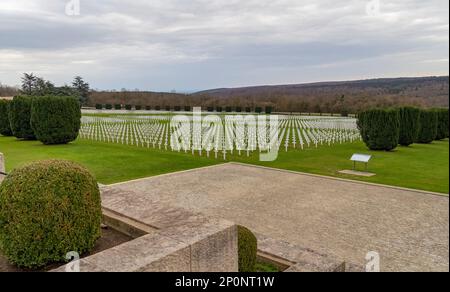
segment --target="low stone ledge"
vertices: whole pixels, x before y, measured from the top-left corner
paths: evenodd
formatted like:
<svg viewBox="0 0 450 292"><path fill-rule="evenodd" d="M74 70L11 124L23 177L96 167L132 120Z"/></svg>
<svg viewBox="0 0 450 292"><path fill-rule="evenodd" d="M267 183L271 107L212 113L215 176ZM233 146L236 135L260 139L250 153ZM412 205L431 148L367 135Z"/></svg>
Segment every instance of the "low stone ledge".
<svg viewBox="0 0 450 292"><path fill-rule="evenodd" d="M357 265L351 263L347 263L343 260L327 255L319 253L310 249L304 248L294 244L273 239L260 234L256 234L258 241L258 256L263 259L273 263L278 266L288 268L283 271L288 272L362 272L363 268Z"/></svg>
<svg viewBox="0 0 450 292"><path fill-rule="evenodd" d="M105 187L102 191L102 205L104 209L104 216L108 217L120 228L139 235L139 231L147 233L134 240L80 260L80 272L87 272L104 271L111 272L238 272L238 255L237 228L235 224L225 220L209 218L201 214L190 212L181 208L173 207L162 202L155 202L138 193L126 191ZM65 265L55 270L55 272L65 272Z"/></svg>

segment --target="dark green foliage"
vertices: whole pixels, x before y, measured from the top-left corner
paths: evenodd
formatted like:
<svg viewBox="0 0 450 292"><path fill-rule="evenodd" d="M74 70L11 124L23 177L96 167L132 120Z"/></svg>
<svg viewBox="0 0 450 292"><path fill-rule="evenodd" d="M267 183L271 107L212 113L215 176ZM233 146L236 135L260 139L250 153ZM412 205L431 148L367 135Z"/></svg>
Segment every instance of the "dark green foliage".
<svg viewBox="0 0 450 292"><path fill-rule="evenodd" d="M419 143L428 144L432 142L436 139L437 135L438 123L438 114L436 110L422 110L420 114L420 127L417 142Z"/></svg>
<svg viewBox="0 0 450 292"><path fill-rule="evenodd" d="M222 112L223 110L223 108L221 107L216 107L216 111L218 112Z"/></svg>
<svg viewBox="0 0 450 292"><path fill-rule="evenodd" d="M13 133L12 133L10 125L9 116L9 107L10 101L0 99L0 135L7 136L12 136Z"/></svg>
<svg viewBox="0 0 450 292"><path fill-rule="evenodd" d="M110 104L106 104L105 107L105 109L110 110L114 107Z"/></svg>
<svg viewBox="0 0 450 292"><path fill-rule="evenodd" d="M273 112L273 108L271 107L266 107L265 110L266 115L267 114L271 114Z"/></svg>
<svg viewBox="0 0 450 292"><path fill-rule="evenodd" d="M259 114L262 113L262 108L260 107L256 107L255 110L255 112Z"/></svg>
<svg viewBox="0 0 450 292"><path fill-rule="evenodd" d="M114 107L115 110L121 110L122 109L122 105L120 104L115 104Z"/></svg>
<svg viewBox="0 0 450 292"><path fill-rule="evenodd" d="M167 111L171 111L171 107L170 106L166 106L165 109Z"/></svg>
<svg viewBox="0 0 450 292"><path fill-rule="evenodd" d="M226 107L226 112L232 112L232 107L228 107L230 106Z"/></svg>
<svg viewBox="0 0 450 292"><path fill-rule="evenodd" d="M125 104L125 109L128 110L132 110L132 105L127 104L126 106Z"/></svg>
<svg viewBox="0 0 450 292"><path fill-rule="evenodd" d="M103 105L101 104L96 104L95 107L97 110L102 110L103 109Z"/></svg>
<svg viewBox="0 0 450 292"><path fill-rule="evenodd" d="M37 139L46 145L55 144L66 144L77 139L81 123L81 113L79 101L76 97L45 96L33 99L31 115L31 125Z"/></svg>
<svg viewBox="0 0 450 292"><path fill-rule="evenodd" d="M35 139L35 135L30 123L31 115L31 110L32 102L33 98L28 96L16 96L10 104L9 107L9 117L11 129L14 136L19 139L33 140Z"/></svg>
<svg viewBox="0 0 450 292"><path fill-rule="evenodd" d="M152 109L151 106L147 106L144 108L148 111L150 111Z"/></svg>
<svg viewBox="0 0 450 292"><path fill-rule="evenodd" d="M102 215L100 194L96 180L84 167L69 161L48 160L31 164L22 168L15 169L3 182L0 186L0 249L10 262L21 267L32 268L38 268L50 263L65 261L65 257L68 252L75 251L81 254L91 251L96 241L101 235L101 227Z"/></svg>
<svg viewBox="0 0 450 292"><path fill-rule="evenodd" d="M245 112L250 113L251 112L251 108L250 107L246 107L245 110Z"/></svg>
<svg viewBox="0 0 450 292"><path fill-rule="evenodd" d="M189 106L185 106L184 109L184 111L188 112L191 111L191 107Z"/></svg>
<svg viewBox="0 0 450 292"><path fill-rule="evenodd" d="M390 151L394 149L398 146L400 131L400 124L399 111L394 109L372 109L360 113L358 117L358 124L363 140L369 149L374 150L381 150Z"/></svg>
<svg viewBox="0 0 450 292"><path fill-rule="evenodd" d="M207 107L207 111L209 112L213 112L214 110L214 108L212 107Z"/></svg>
<svg viewBox="0 0 450 292"><path fill-rule="evenodd" d="M72 84L73 88L77 93L78 98L81 105L86 105L86 104L88 100L90 91L90 87L88 83L84 81L82 77L78 76L76 76Z"/></svg>
<svg viewBox="0 0 450 292"><path fill-rule="evenodd" d="M408 146L414 143L417 139L419 133L420 123L419 125L420 119L420 109L411 107L404 107L399 109L400 125L400 129L399 144L403 146Z"/></svg>
<svg viewBox="0 0 450 292"><path fill-rule="evenodd" d="M449 109L438 109L437 112L438 116L438 120L437 133L436 140L442 140L446 138L449 138Z"/></svg>
<svg viewBox="0 0 450 292"><path fill-rule="evenodd" d="M142 108L142 106L140 105L136 105L135 108L137 110L141 110Z"/></svg>
<svg viewBox="0 0 450 292"><path fill-rule="evenodd" d="M242 226L238 226L238 245L239 267L239 272L255 272L257 259L257 240L254 234L248 229Z"/></svg>
<svg viewBox="0 0 450 292"><path fill-rule="evenodd" d="M160 106L156 106L155 109L156 111L160 111L161 109L161 107Z"/></svg>
<svg viewBox="0 0 450 292"><path fill-rule="evenodd" d="M178 112L179 111L181 111L181 106L176 106L175 105L174 110Z"/></svg>
<svg viewBox="0 0 450 292"><path fill-rule="evenodd" d="M242 108L240 107L236 107L235 111L239 113L242 112Z"/></svg>

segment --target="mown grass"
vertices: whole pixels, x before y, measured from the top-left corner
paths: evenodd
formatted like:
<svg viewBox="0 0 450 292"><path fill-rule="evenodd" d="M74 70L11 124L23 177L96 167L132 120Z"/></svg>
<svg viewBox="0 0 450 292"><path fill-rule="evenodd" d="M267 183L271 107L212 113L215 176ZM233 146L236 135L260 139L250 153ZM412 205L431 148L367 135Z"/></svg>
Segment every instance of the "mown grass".
<svg viewBox="0 0 450 292"><path fill-rule="evenodd" d="M445 140L426 145L422 144L415 144L410 147L399 147L396 151L390 152L369 151L362 142L340 144L329 146L320 146L319 148L291 149L287 152L281 150L276 161L272 162L260 162L258 153L248 156L243 152L240 156L235 153L227 156L227 161L234 161L290 170L350 179L437 192L448 194L449 190L449 141ZM32 161L44 159L67 159L81 163L91 170L100 182L106 184L151 176L223 163L222 154L215 160L213 152L208 159L204 152L201 158L196 151L195 155L162 150L90 141L80 139L68 145L45 146L36 141L19 141L14 138L0 136L0 152L5 153L7 170L10 171L14 168ZM374 156L369 164L369 171L376 173L375 177L368 178L351 176L339 174L338 171L352 168L352 164L349 159L353 153L366 153Z"/></svg>

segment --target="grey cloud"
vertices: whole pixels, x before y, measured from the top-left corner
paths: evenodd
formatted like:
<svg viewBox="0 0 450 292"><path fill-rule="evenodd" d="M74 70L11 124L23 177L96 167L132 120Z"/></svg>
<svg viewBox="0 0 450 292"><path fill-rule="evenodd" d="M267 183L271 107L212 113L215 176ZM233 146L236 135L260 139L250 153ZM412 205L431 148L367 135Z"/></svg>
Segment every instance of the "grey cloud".
<svg viewBox="0 0 450 292"><path fill-rule="evenodd" d="M64 14L65 0L3 0L0 4L0 82L16 84L22 71L36 71L57 82L69 81L73 75L84 75L95 87L106 88L136 87L155 90L191 89L271 83L283 83L422 74L427 75L448 74L449 3L445 0L399 0L395 1L381 0L379 13L367 15L366 6L371 0L332 1L328 0L309 1L293 0L154 0L150 1L136 0L127 2L116 0L81 1L81 16L69 17Z"/></svg>

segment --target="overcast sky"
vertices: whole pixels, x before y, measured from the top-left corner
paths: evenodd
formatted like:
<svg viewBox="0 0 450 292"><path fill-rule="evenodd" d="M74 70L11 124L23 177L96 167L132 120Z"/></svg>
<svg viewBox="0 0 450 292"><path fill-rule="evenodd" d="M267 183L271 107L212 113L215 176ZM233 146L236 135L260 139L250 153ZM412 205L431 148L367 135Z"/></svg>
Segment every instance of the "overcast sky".
<svg viewBox="0 0 450 292"><path fill-rule="evenodd" d="M33 72L58 84L69 83L75 75L81 75L95 88L103 89L138 88L142 90L179 91L267 84L279 84L386 77L444 75L449 75L449 0L211 0L80 0L80 15L75 6L67 5L71 0L0 0L0 83L13 85L19 84L22 72Z"/></svg>

